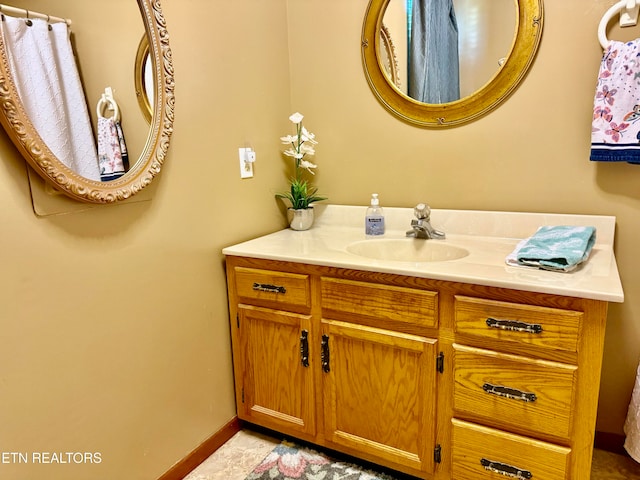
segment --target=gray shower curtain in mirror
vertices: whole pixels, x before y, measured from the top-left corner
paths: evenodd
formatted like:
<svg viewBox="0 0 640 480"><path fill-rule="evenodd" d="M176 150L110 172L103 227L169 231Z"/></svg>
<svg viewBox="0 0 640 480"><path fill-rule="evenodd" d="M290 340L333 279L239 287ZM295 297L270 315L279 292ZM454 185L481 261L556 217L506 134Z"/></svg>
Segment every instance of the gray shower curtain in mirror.
<svg viewBox="0 0 640 480"><path fill-rule="evenodd" d="M459 76L458 35L458 28L454 9L453 0L413 0L411 27L411 38L409 50L409 96L414 99L425 103L436 104L451 102L460 99Z"/></svg>

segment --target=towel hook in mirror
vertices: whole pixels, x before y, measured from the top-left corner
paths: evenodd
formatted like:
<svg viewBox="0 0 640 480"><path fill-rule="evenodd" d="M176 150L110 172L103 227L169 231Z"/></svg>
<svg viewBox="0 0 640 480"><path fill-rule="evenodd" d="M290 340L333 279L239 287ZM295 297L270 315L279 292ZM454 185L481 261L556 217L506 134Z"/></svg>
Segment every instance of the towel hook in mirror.
<svg viewBox="0 0 640 480"><path fill-rule="evenodd" d="M98 102L96 112L99 117L104 117L105 109L107 108L113 110L113 120L120 123L120 112L118 104L115 99L113 93L113 89L110 87L106 87L104 92Z"/></svg>

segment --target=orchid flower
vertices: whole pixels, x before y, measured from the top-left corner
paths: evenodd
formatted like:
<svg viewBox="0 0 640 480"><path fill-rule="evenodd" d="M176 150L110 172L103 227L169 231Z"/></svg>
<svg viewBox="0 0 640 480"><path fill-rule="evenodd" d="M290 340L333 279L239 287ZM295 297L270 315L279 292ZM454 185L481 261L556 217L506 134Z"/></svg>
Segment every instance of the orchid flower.
<svg viewBox="0 0 640 480"><path fill-rule="evenodd" d="M291 180L290 192L276 194L276 197L287 199L291 202L292 208L299 209L309 208L309 205L314 202L324 200L327 198L317 195L317 188L312 187L302 175L305 171L312 175L315 175L314 169L318 166L304 157L315 155L315 150L314 146L319 143L315 140L315 135L302 126L303 115L297 112L289 116L289 120L296 125L296 134L280 137L281 143L290 146L282 152L285 156L294 158L294 166L295 176Z"/></svg>
<svg viewBox="0 0 640 480"><path fill-rule="evenodd" d="M300 124L302 121L304 117L303 115L298 112L292 114L289 118L290 121L295 124Z"/></svg>
<svg viewBox="0 0 640 480"><path fill-rule="evenodd" d="M305 160L302 160L300 163L300 167L305 169L310 173L314 175L316 174L310 169L317 168L317 165Z"/></svg>

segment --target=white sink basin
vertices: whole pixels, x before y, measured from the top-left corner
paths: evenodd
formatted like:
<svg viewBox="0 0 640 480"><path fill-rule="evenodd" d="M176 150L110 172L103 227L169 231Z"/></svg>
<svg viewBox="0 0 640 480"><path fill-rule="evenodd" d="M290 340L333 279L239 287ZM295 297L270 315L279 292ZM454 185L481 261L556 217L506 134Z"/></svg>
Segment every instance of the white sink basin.
<svg viewBox="0 0 640 480"><path fill-rule="evenodd" d="M349 253L369 258L388 261L411 262L441 262L459 259L469 255L469 251L463 248L443 243L439 240L428 240L408 238L406 239L372 239L351 243L346 248Z"/></svg>

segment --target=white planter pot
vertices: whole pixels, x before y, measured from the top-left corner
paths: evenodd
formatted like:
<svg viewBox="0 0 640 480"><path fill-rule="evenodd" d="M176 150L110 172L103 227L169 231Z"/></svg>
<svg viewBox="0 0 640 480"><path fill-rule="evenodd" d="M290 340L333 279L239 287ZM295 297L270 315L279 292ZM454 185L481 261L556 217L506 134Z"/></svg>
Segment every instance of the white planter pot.
<svg viewBox="0 0 640 480"><path fill-rule="evenodd" d="M288 218L290 226L293 230L304 231L302 230L307 230L312 226L314 219L314 211L313 206L305 209L298 209L288 208Z"/></svg>

